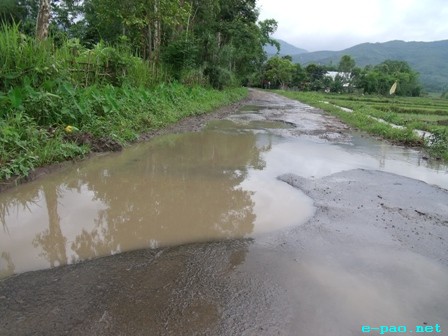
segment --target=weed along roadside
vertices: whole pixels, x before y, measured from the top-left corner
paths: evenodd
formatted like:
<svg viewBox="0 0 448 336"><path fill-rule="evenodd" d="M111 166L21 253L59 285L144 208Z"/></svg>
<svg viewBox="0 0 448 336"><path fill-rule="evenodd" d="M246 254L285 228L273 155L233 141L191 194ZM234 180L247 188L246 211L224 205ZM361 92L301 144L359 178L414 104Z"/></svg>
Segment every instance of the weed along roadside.
<svg viewBox="0 0 448 336"><path fill-rule="evenodd" d="M51 41L37 41L21 34L18 26L5 26L0 27L0 44L2 51L0 73L0 190L5 189L31 177L35 169L70 160L82 158L92 152L116 151L127 145L140 139L143 134L163 128L186 117L200 115L241 100L247 95L247 90L236 85L228 85L219 90L207 85L205 76L182 82L172 79L165 73L153 70L142 58L136 57L127 51L100 43L93 49L87 49L74 40L68 40L55 49Z"/></svg>
<svg viewBox="0 0 448 336"><path fill-rule="evenodd" d="M412 147L422 148L432 159L448 161L448 102L442 99L407 97L394 98L341 95L305 92L283 91L275 91L278 93L289 98L301 101L330 113L351 126L394 143Z"/></svg>
<svg viewBox="0 0 448 336"><path fill-rule="evenodd" d="M75 94L79 96L80 103L89 106L96 105L98 99L103 100L100 108L104 111L99 115L93 110L84 109L86 114L85 119L81 122L74 121L70 123L54 122L47 126L40 125L25 114L17 114L14 118L10 118L1 121L3 138L2 159L0 171L1 190L15 184L30 174L34 169L55 163L83 157L92 152L116 151L127 145L140 139L147 139L149 133L154 132L175 123L183 118L205 114L218 108L232 104L244 98L247 94L247 90L242 88L234 88L221 91L199 87L189 87L178 84L161 85L151 90L142 88L136 89L129 87L116 88L109 86L87 90L77 90Z"/></svg>
<svg viewBox="0 0 448 336"><path fill-rule="evenodd" d="M92 110L90 120L86 119L84 123L56 123L51 126L40 126L23 114L3 121L2 128L3 134L8 136L3 141L0 175L1 184L0 191L34 176L34 170L59 162L82 158L93 152L116 151L129 144L138 141L148 139L151 134L157 132L185 118L199 116L239 101L247 95L247 90L240 88L229 89L221 91L199 87L188 87L176 84L158 86L154 90L141 89L105 87L96 89L95 95L106 97L101 108L110 112L98 118ZM95 97L86 92L77 92L78 95L86 94L90 97L80 98L83 104L89 105L95 102Z"/></svg>

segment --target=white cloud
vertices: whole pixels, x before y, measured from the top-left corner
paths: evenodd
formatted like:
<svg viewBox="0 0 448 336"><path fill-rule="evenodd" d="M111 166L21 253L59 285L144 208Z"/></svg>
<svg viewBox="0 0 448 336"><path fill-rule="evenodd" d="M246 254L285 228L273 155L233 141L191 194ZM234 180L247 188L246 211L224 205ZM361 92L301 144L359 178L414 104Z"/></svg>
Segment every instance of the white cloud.
<svg viewBox="0 0 448 336"><path fill-rule="evenodd" d="M311 51L320 50L341 50L363 42L382 42L399 39L408 41L413 40L428 41L448 39L448 2L444 0L372 0L368 1L350 0L318 0L294 2L287 0L258 0L258 5L261 10L259 19L274 18L279 22L279 28L274 37L280 38L297 46Z"/></svg>

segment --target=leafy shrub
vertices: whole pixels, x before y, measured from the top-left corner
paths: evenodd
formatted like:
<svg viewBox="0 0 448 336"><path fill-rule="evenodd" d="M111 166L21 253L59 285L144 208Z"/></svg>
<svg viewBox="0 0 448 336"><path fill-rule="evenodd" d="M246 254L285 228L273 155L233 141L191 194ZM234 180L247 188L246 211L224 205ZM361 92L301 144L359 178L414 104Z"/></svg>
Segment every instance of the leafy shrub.
<svg viewBox="0 0 448 336"><path fill-rule="evenodd" d="M222 90L224 87L231 86L233 83L232 73L226 69L216 66L208 66L204 71L204 75L208 77L210 85L215 89Z"/></svg>
<svg viewBox="0 0 448 336"><path fill-rule="evenodd" d="M448 160L448 129L444 128L446 129L435 129L432 131L432 135L429 140L428 147L430 148L428 148L431 154L439 158L444 158L442 159Z"/></svg>
<svg viewBox="0 0 448 336"><path fill-rule="evenodd" d="M197 70L185 69L180 77L189 87L176 83L158 84L165 75L163 71L156 72L143 60L134 56L125 48L115 48L99 42L92 50L85 49L76 39L64 40L56 48L50 40L40 43L20 34L16 26L9 28L3 26L0 31L0 180L16 176L25 176L35 167L84 155L96 144L96 140L106 143L122 145L137 139L140 133L174 122L186 116L205 112L243 97L246 91L239 89L218 92L195 85L206 81L206 77ZM231 75L223 69L218 68L217 85L221 88L231 82ZM67 137L64 130L68 124L79 130L78 136Z"/></svg>
<svg viewBox="0 0 448 336"><path fill-rule="evenodd" d="M169 70L170 74L177 80L181 79L183 71L197 69L199 65L199 51L197 45L191 41L182 39L175 41L171 42L162 52L161 58L165 65Z"/></svg>

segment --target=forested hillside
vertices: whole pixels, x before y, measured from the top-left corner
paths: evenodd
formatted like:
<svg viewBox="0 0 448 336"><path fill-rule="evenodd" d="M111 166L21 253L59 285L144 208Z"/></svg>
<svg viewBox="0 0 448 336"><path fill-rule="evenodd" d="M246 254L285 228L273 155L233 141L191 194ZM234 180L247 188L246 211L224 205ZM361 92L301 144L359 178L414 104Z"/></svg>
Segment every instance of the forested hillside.
<svg viewBox="0 0 448 336"><path fill-rule="evenodd" d="M448 90L448 64L446 61L448 58L448 40L443 41L429 42L415 42L393 41L385 43L365 43L340 51L324 51L314 52L296 55L291 55L294 61L304 65L314 63L325 65L336 64L343 55L350 55L356 62L357 66L375 65L379 64L389 59L404 61L411 65L413 69L420 73L420 79L424 88L428 91L442 92Z"/></svg>

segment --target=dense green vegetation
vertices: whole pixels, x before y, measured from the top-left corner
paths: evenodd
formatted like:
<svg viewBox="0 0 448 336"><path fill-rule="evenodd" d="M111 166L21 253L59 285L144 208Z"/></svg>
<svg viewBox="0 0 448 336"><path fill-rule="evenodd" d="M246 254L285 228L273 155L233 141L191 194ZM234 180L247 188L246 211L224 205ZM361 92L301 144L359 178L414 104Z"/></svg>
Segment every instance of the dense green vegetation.
<svg viewBox="0 0 448 336"><path fill-rule="evenodd" d="M240 85L279 87L292 87L306 91L357 92L387 94L392 84L398 82L396 94L400 96L419 96L418 74L405 62L388 60L376 66L357 67L354 59L346 55L341 58L337 66L307 65L294 64L291 57L273 57L267 61L263 46L269 44L278 49L279 43L269 37L278 26L275 20L258 21L256 0L132 0L123 2L104 0L4 0L0 4L0 180L26 175L35 167L84 155L93 150L116 149L138 138L141 133L168 124L186 116L205 112L214 108L240 99L247 93ZM444 123L443 105L438 111L421 106L405 111L401 105L390 107L372 105L372 115L393 115L397 122L405 124L407 119L435 133L443 145L445 128L434 129L432 123ZM331 69L341 72L334 80L325 75ZM420 142L409 131L407 143Z"/></svg>
<svg viewBox="0 0 448 336"><path fill-rule="evenodd" d="M407 62L420 76L421 82L425 91L430 92L446 92L448 89L448 64L445 59L448 59L448 40L443 41L427 42L415 42L393 41L382 43L365 43L340 51L322 51L305 53L301 52L291 53L286 53L292 56L294 63L298 63L305 67L306 65L314 63L328 66L337 65L342 55L350 55L361 68L370 65L375 66L387 60L397 60Z"/></svg>
<svg viewBox="0 0 448 336"><path fill-rule="evenodd" d="M272 42L268 36L277 28L274 20L259 22L254 0L200 0L133 0L124 2L100 0L39 0L5 0L0 3L0 180L18 176L26 176L32 168L84 155L92 150L115 149L128 142L136 140L141 133L173 122L187 116L206 112L242 98L247 92L240 84L248 82L256 69L260 68L266 58L261 46Z"/></svg>
<svg viewBox="0 0 448 336"><path fill-rule="evenodd" d="M406 62L391 60L387 60L376 66L367 66L362 69L356 66L355 60L348 55L341 56L338 66L326 66L315 64L309 64L304 68L299 64L294 64L290 56L285 56L281 57L275 56L270 58L264 65L261 76L267 81L271 83L270 88L287 87L304 91L351 92L358 92L368 94L388 95L393 84L397 81L397 88L394 94L401 96L419 96L421 92L421 88L418 79L418 75ZM338 74L333 78L327 74L332 71Z"/></svg>
<svg viewBox="0 0 448 336"><path fill-rule="evenodd" d="M396 143L412 146L424 147L432 157L448 161L448 101L443 99L415 97L388 97L330 94L310 92L277 91L281 94L293 99L296 99L329 112L351 126ZM413 131L417 129L433 134L425 139ZM350 108L353 112L345 112L339 107ZM394 128L391 124L402 126L402 128ZM382 119L388 123L381 122L376 119Z"/></svg>

